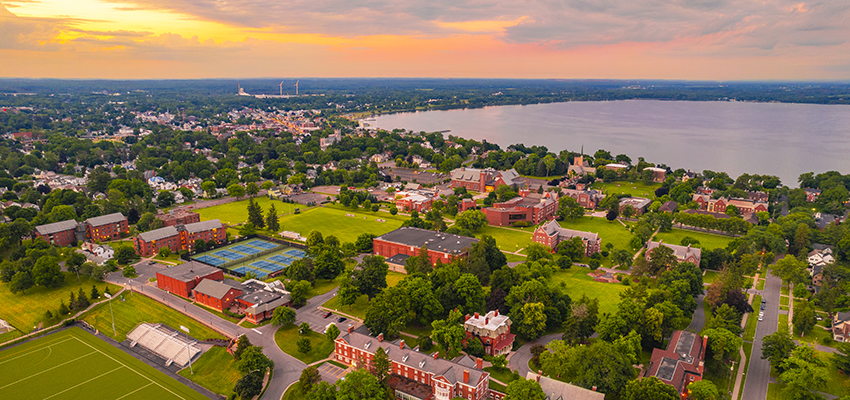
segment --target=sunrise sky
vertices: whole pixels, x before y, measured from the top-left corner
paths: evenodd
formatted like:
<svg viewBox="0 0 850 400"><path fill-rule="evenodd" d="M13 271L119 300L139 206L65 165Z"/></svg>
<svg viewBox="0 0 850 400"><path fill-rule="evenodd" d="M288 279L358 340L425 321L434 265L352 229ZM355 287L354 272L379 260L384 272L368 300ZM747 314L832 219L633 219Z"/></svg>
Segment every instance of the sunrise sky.
<svg viewBox="0 0 850 400"><path fill-rule="evenodd" d="M513 0L507 1L467 0L0 0L0 77L106 78L111 79L298 77L424 77L769 80L850 80L850 0L810 2L771 0Z"/></svg>

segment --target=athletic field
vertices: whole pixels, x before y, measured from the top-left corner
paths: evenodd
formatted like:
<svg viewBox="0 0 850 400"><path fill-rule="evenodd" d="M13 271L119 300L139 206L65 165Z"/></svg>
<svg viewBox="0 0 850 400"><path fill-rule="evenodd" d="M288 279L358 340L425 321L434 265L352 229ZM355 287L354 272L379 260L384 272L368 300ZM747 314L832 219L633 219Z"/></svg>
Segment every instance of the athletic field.
<svg viewBox="0 0 850 400"><path fill-rule="evenodd" d="M100 340L79 328L74 327L0 352L0 392L3 398L14 399L85 399L89 400L110 399L130 400L135 399L206 399L206 397L116 348Z"/></svg>
<svg viewBox="0 0 850 400"><path fill-rule="evenodd" d="M305 256L305 252L302 250L255 238L194 255L193 259L201 262L219 267L227 263L236 262L226 267L228 269L244 275L251 271L261 279L272 273L285 269L295 261Z"/></svg>

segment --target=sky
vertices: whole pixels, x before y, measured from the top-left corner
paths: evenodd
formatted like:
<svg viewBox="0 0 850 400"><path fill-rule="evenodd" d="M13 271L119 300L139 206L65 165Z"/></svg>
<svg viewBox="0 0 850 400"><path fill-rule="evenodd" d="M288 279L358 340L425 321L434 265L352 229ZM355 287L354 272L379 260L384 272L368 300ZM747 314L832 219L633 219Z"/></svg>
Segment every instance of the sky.
<svg viewBox="0 0 850 400"><path fill-rule="evenodd" d="M819 2L772 0L414 0L0 0L0 77L29 77L123 79L166 79L284 77L446 77L501 78L743 80L850 80L850 0L826 0Z"/></svg>

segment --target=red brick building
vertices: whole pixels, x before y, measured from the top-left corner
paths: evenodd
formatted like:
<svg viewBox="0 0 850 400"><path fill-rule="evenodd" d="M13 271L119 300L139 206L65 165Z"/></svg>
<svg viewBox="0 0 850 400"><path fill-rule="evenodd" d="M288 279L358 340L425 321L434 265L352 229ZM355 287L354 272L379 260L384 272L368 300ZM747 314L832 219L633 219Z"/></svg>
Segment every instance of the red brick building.
<svg viewBox="0 0 850 400"><path fill-rule="evenodd" d="M196 240L204 240L205 242L214 241L217 243L223 243L226 239L226 230L218 219L194 223L184 225L182 230L179 225L177 230L180 230L185 250L193 251Z"/></svg>
<svg viewBox="0 0 850 400"><path fill-rule="evenodd" d="M755 201L747 199L729 198L722 197L717 199L713 199L708 195L694 194L693 199L700 207L701 210L719 213L725 213L727 208L731 205L735 205L741 214L747 214L768 211L768 203L761 201Z"/></svg>
<svg viewBox="0 0 850 400"><path fill-rule="evenodd" d="M426 212L430 210L434 201L434 197L420 192L399 192L396 196L395 204L399 210L408 212L412 211L416 211L420 213Z"/></svg>
<svg viewBox="0 0 850 400"><path fill-rule="evenodd" d="M468 255L468 249L478 242L478 239L469 237L411 227L402 227L373 239L373 254L389 258L399 254L418 256L421 247L426 246L429 254L431 263L435 265L438 260L444 263L448 263L455 257L462 257Z"/></svg>
<svg viewBox="0 0 850 400"><path fill-rule="evenodd" d="M178 209L165 213L157 213L156 218L162 221L164 226L168 226L185 225L200 222L200 215L197 213L182 209Z"/></svg>
<svg viewBox="0 0 850 400"><path fill-rule="evenodd" d="M200 239L208 242L212 240L218 243L223 243L226 239L226 231L219 220L211 220L186 225L168 226L158 229L138 234L133 240L135 249L137 254L147 257L155 254L162 248L168 248L175 253L184 250L192 251L196 240Z"/></svg>
<svg viewBox="0 0 850 400"><path fill-rule="evenodd" d="M675 331L666 350L658 349L653 349L650 365L642 377L655 376L663 382L672 386L676 389L682 399L688 399L687 385L703 379L705 355L707 346L707 337L702 337L686 331Z"/></svg>
<svg viewBox="0 0 850 400"><path fill-rule="evenodd" d="M498 171L490 168L486 169L478 169L462 167L451 171L451 188L465 187L468 190L480 192L489 192L501 185L524 187L528 184L519 175L514 168L506 171Z"/></svg>
<svg viewBox="0 0 850 400"><path fill-rule="evenodd" d="M68 220L59 222L36 226L33 232L33 236L43 238L50 244L58 246L68 246L77 243L76 231L79 223L75 220Z"/></svg>
<svg viewBox="0 0 850 400"><path fill-rule="evenodd" d="M250 322L257 323L272 317L274 310L278 307L291 305L291 297L288 291L283 290L282 282L278 281L267 283L252 279L246 281L241 284L241 289L243 294L236 298L237 302L238 312L244 314Z"/></svg>
<svg viewBox="0 0 850 400"><path fill-rule="evenodd" d="M205 279L223 281L224 275L222 270L208 265L193 261L165 269L157 272L157 285L160 289L165 290L185 298L189 298L193 289Z"/></svg>
<svg viewBox="0 0 850 400"><path fill-rule="evenodd" d="M685 246L669 244L661 242L651 241L647 243L645 256L648 261L651 257L651 251L660 246L664 246L673 250L673 253L678 262L690 262L699 266L701 259L701 250L698 248L693 248L689 245Z"/></svg>
<svg viewBox="0 0 850 400"><path fill-rule="evenodd" d="M500 315L497 309L489 312L483 316L476 312L473 316L465 315L464 329L466 333L465 341L472 340L478 340L481 342L486 354L492 356L507 354L511 351L514 341L516 335L510 333L511 319L506 315Z"/></svg>
<svg viewBox="0 0 850 400"><path fill-rule="evenodd" d="M584 189L582 184L582 189L576 188L578 189L562 189L560 194L574 198L582 206L589 209L596 209L599 203L606 195L600 191L592 189Z"/></svg>
<svg viewBox="0 0 850 400"><path fill-rule="evenodd" d="M121 212L90 218L85 221L87 236L91 241L106 241L118 239L122 233L129 233L129 226L127 218Z"/></svg>
<svg viewBox="0 0 850 400"><path fill-rule="evenodd" d="M233 305L237 297L242 295L243 291L237 288L231 286L224 283L209 279L203 279L192 291L195 301L211 308L221 311L228 309Z"/></svg>
<svg viewBox="0 0 850 400"><path fill-rule="evenodd" d="M485 208L484 211L487 217L489 225L504 226L510 225L515 222L524 221L534 224L538 224L542 222L553 218L558 209L558 203L548 192L539 197L517 197L502 203L494 203L492 207Z"/></svg>
<svg viewBox="0 0 850 400"><path fill-rule="evenodd" d="M462 361L456 362L436 357L436 353L432 356L408 348L403 340L394 342L385 341L382 333L375 337L350 329L335 340L334 358L338 361L353 366L364 366L372 370L372 360L376 350L380 347L385 350L391 363L389 385L394 390L396 399L450 400L456 397L473 400L485 400L490 395L489 384L489 373L482 370L480 361L466 363Z"/></svg>
<svg viewBox="0 0 850 400"><path fill-rule="evenodd" d="M577 237L581 238L585 249L585 256L591 256L600 250L601 246L601 239L597 233L587 232L563 228L555 221L551 221L537 228L533 234L533 241L546 246L552 249L556 249L559 243Z"/></svg>
<svg viewBox="0 0 850 400"><path fill-rule="evenodd" d="M625 209L630 206L634 211L635 216L643 214L647 211L649 206L653 202L650 200L645 198L635 197L629 197L620 199L619 206L619 211L622 216Z"/></svg>

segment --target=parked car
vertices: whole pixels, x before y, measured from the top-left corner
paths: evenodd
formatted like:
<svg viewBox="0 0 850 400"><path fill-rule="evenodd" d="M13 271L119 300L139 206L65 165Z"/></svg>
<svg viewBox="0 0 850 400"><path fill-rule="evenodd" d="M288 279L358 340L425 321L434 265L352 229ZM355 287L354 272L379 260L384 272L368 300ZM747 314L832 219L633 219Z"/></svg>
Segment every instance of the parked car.
<svg viewBox="0 0 850 400"><path fill-rule="evenodd" d="M347 320L347 318L343 317L341 317L336 320L340 323L343 322Z"/></svg>
<svg viewBox="0 0 850 400"><path fill-rule="evenodd" d="M822 321L823 319L823 318L820 314L816 314L816 320L818 321Z"/></svg>
<svg viewBox="0 0 850 400"><path fill-rule="evenodd" d="M327 318L331 316L332 314L332 312L326 312L323 316L323 318Z"/></svg>
<svg viewBox="0 0 850 400"><path fill-rule="evenodd" d="M758 320L759 321L763 321L763 315L759 315Z"/></svg>

